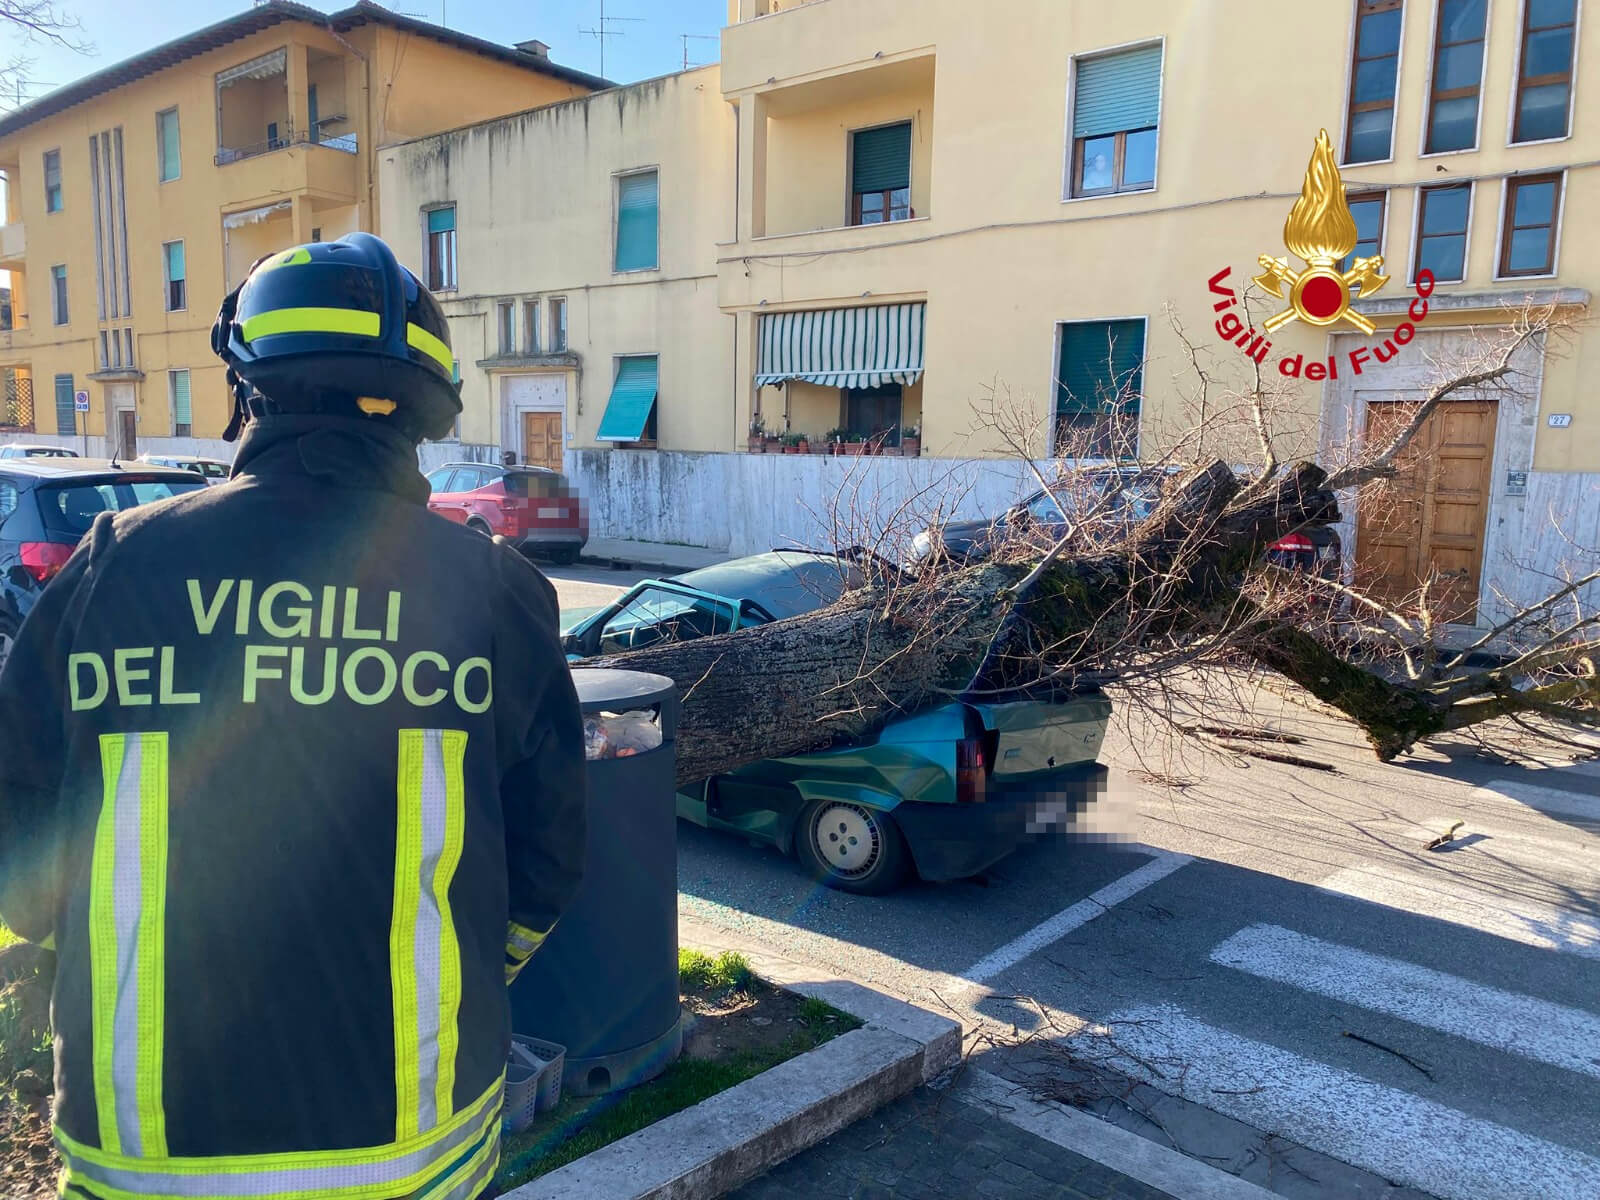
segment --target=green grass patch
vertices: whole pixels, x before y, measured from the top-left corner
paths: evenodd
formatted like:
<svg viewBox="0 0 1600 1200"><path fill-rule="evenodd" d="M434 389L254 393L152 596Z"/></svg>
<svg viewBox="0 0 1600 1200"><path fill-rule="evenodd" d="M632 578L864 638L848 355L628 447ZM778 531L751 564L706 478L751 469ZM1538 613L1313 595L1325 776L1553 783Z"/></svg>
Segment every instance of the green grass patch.
<svg viewBox="0 0 1600 1200"><path fill-rule="evenodd" d="M687 991L720 994L748 991L754 978L754 971L745 955L730 951L723 952L714 958L700 951L686 948L679 951L680 985Z"/></svg>

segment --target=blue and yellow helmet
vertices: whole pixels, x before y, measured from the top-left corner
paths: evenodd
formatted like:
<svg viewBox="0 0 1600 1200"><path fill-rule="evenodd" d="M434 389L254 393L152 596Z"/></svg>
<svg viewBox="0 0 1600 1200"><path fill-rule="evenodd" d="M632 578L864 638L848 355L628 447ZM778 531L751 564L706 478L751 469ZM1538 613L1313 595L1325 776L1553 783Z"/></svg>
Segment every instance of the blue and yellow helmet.
<svg viewBox="0 0 1600 1200"><path fill-rule="evenodd" d="M415 438L440 438L449 433L462 408L445 317L436 300L379 237L357 232L332 242L310 243L276 253L258 261L240 287L225 299L212 333L213 349L242 381L262 397L269 412L383 416Z"/></svg>

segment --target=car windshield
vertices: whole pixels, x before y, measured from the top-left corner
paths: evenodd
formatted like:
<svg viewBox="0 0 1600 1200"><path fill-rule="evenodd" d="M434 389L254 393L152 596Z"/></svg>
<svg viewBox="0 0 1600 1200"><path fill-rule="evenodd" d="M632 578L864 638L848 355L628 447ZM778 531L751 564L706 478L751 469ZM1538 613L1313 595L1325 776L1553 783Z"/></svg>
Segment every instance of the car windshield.
<svg viewBox="0 0 1600 1200"><path fill-rule="evenodd" d="M783 619L819 609L837 601L846 589L862 586L861 572L832 555L774 552L708 567L676 577L675 582L718 595L754 602L775 619Z"/></svg>
<svg viewBox="0 0 1600 1200"><path fill-rule="evenodd" d="M209 479L226 479L229 474L229 467L219 463L204 462L196 464L196 469L205 477Z"/></svg>
<svg viewBox="0 0 1600 1200"><path fill-rule="evenodd" d="M81 536L86 532L100 512L124 510L184 493L203 489L205 485L202 480L137 479L126 479L41 486L37 490L45 527L54 533Z"/></svg>
<svg viewBox="0 0 1600 1200"><path fill-rule="evenodd" d="M601 632L599 653L606 654L642 647L665 641L680 641L732 631L733 614L729 607L709 597L690 596L659 587L646 587L606 622Z"/></svg>

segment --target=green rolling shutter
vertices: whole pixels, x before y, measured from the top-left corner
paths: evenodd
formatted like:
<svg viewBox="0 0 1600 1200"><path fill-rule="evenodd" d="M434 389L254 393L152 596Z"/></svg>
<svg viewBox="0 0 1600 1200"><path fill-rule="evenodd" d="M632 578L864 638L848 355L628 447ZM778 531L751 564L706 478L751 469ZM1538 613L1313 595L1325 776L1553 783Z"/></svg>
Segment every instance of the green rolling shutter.
<svg viewBox="0 0 1600 1200"><path fill-rule="evenodd" d="M74 403L74 377L70 374L54 376L55 401L57 428L57 435L72 436L77 433Z"/></svg>
<svg viewBox="0 0 1600 1200"><path fill-rule="evenodd" d="M173 419L175 425L192 426L191 381L189 369L171 371L172 389Z"/></svg>
<svg viewBox="0 0 1600 1200"><path fill-rule="evenodd" d="M160 181L170 181L179 178L181 167L178 112L174 109L158 114L159 131Z"/></svg>
<svg viewBox="0 0 1600 1200"><path fill-rule="evenodd" d="M1162 57L1162 46L1152 45L1118 53L1077 61L1073 132L1075 138L1098 136L1156 126L1158 120Z"/></svg>
<svg viewBox="0 0 1600 1200"><path fill-rule="evenodd" d="M1116 404L1123 412L1137 412L1140 406L1144 349L1144 322L1140 320L1068 323L1061 327L1057 393L1057 413L1078 413L1108 411Z"/></svg>
<svg viewBox="0 0 1600 1200"><path fill-rule="evenodd" d="M655 171L621 176L618 181L618 209L615 269L619 271L654 269L658 266L658 179Z"/></svg>
<svg viewBox="0 0 1600 1200"><path fill-rule="evenodd" d="M852 135L852 191L857 194L910 188L911 122L858 131Z"/></svg>
<svg viewBox="0 0 1600 1200"><path fill-rule="evenodd" d="M427 215L428 233L440 233L453 231L455 227L455 207L451 206L430 210Z"/></svg>
<svg viewBox="0 0 1600 1200"><path fill-rule="evenodd" d="M600 441L639 441L642 437L657 399L658 383L657 357L652 355L629 357L620 360L612 391L596 437Z"/></svg>

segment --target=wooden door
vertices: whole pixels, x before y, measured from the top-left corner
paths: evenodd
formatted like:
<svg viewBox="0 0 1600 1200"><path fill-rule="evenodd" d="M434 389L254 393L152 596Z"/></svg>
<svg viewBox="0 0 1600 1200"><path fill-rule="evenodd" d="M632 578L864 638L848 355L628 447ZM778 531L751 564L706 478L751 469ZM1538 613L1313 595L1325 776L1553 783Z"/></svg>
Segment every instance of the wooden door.
<svg viewBox="0 0 1600 1200"><path fill-rule="evenodd" d="M543 467L559 472L563 466L563 415L558 412L539 412L523 411L522 418L523 461L528 465Z"/></svg>
<svg viewBox="0 0 1600 1200"><path fill-rule="evenodd" d="M128 460L137 457L136 432L136 412L131 409L121 409L117 411L119 430L119 440L117 454L120 459Z"/></svg>
<svg viewBox="0 0 1600 1200"><path fill-rule="evenodd" d="M1493 400L1445 402L1432 412L1397 461L1395 477L1363 493L1357 514L1356 581L1360 589L1402 611L1414 610L1423 579L1433 576L1429 604L1436 621L1471 624L1476 622L1497 410ZM1414 416L1416 402L1383 402L1366 406L1366 444L1381 447Z"/></svg>

